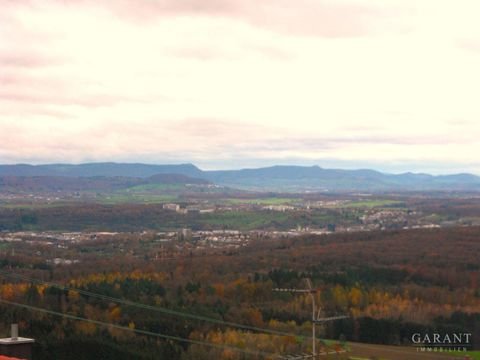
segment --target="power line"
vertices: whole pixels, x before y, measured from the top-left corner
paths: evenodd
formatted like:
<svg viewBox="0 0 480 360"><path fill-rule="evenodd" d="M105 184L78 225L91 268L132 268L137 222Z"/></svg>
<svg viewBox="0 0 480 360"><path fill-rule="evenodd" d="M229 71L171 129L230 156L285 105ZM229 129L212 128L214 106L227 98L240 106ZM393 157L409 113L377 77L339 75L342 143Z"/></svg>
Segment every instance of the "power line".
<svg viewBox="0 0 480 360"><path fill-rule="evenodd" d="M34 283L45 285L63 290L69 290L77 292L86 296L114 302L125 305L163 313L170 315L176 316L228 326L245 330L248 330L282 336L295 336L304 339L304 336L277 330L268 329L226 321L216 319L200 315L182 312L161 307L148 305L123 299L112 297L105 295L92 292L41 280L22 275L0 270L0 274L8 277L15 278Z"/></svg>
<svg viewBox="0 0 480 360"><path fill-rule="evenodd" d="M220 349L226 349L252 355L276 356L275 354L258 350L255 351L246 349L242 349L234 346L215 344L199 340L188 339L176 336L156 333L150 331L132 328L116 324L86 318L64 313L33 306L5 300L0 298L0 303L2 303L27 309L31 311L37 311L51 315L60 316L72 320L82 321L92 323L100 326L104 326L137 333L143 335L153 336L169 340L208 346Z"/></svg>

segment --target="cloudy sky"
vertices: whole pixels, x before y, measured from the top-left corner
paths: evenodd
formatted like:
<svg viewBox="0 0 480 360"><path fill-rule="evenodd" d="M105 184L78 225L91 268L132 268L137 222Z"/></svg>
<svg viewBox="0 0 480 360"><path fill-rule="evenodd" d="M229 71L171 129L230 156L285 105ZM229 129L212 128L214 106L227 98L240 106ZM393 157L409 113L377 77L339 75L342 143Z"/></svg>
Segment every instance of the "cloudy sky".
<svg viewBox="0 0 480 360"><path fill-rule="evenodd" d="M479 0L41 0L0 0L0 163L31 163L109 161L132 161L154 163L192 162L205 169L251 167L274 164L300 164L347 168L369 167L390 172L421 171L444 173L467 171L480 174L480 28L478 20Z"/></svg>

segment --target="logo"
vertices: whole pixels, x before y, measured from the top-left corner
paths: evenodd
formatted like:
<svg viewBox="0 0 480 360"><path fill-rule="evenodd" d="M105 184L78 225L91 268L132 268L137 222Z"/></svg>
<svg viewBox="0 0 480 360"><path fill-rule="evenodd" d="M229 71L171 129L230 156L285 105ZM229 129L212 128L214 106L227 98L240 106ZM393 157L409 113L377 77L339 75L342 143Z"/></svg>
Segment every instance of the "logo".
<svg viewBox="0 0 480 360"><path fill-rule="evenodd" d="M415 333L411 336L411 340L414 346L417 347L417 351L426 352L465 352L472 349L472 333L438 333L435 332L431 333Z"/></svg>

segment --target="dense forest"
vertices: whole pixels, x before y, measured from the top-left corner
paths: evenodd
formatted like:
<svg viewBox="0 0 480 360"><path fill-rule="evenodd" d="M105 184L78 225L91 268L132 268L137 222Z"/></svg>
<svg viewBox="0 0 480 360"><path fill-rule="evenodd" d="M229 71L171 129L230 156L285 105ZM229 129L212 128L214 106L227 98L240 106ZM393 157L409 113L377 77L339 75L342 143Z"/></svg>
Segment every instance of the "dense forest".
<svg viewBox="0 0 480 360"><path fill-rule="evenodd" d="M242 230L263 229L288 230L299 225L304 226L326 227L332 223L338 222L355 224L359 222L358 216L352 212L348 212L337 209L323 209L310 212L300 211L294 211L286 213L275 211L255 211L250 209L219 212L202 214L192 213L185 215L162 209L162 204L121 204L113 205L91 204L74 204L76 205L55 206L35 209L17 208L0 208L0 230L20 231L25 230L43 230L72 231L92 230L97 231L135 231L139 229L146 229L169 230L186 227L196 230L221 229L238 229Z"/></svg>
<svg viewBox="0 0 480 360"><path fill-rule="evenodd" d="M158 258L153 255L165 250L165 244L159 242L155 232L139 233L120 233L109 239L96 238L56 250L56 256L79 259L77 263L55 265L46 261L48 246L38 242L15 244L15 252L5 246L0 250L0 285L2 332L8 333L7 327L13 320L20 323L21 333L36 338L35 359L63 359L89 359L93 351L103 359L268 359L279 354L309 352L310 348L311 303L308 294L278 293L273 288L305 288L305 278L310 278L317 292L315 296L324 316L344 314L349 318L318 326L319 335L318 346L336 350L344 340L386 344L410 344L411 333L423 331L468 331L474 334L474 346L479 347L480 312L479 261L480 245L477 226L444 229L334 234L320 236L308 235L290 239L256 238L247 246L232 250L216 249L199 252L194 249ZM41 312L35 308L46 309L51 313ZM18 303L36 308L18 307ZM176 244L170 244L172 253Z"/></svg>

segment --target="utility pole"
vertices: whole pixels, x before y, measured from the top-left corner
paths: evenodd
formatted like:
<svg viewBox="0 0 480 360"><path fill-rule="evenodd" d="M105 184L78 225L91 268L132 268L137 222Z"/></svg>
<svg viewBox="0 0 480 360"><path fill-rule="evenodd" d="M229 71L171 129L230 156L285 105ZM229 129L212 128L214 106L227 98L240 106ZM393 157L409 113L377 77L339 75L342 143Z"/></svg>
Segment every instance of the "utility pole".
<svg viewBox="0 0 480 360"><path fill-rule="evenodd" d="M309 294L311 299L312 305L312 353L311 358L315 359L317 355L316 350L316 324L340 319L349 318L345 315L326 317L320 318L321 307L320 306L317 313L317 310L315 300L315 294L321 290L312 288L311 282L309 278L305 278L305 279L308 288L304 289L278 288L274 288L273 291L280 292L303 293ZM292 357L295 358L307 358L305 357Z"/></svg>

